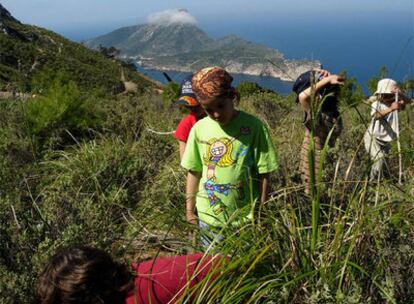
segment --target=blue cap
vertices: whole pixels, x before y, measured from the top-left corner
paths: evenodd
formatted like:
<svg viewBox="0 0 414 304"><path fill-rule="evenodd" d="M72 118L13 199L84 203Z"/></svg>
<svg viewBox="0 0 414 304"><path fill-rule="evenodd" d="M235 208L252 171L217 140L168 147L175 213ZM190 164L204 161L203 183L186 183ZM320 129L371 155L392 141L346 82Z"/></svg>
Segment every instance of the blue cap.
<svg viewBox="0 0 414 304"><path fill-rule="evenodd" d="M192 107L200 105L198 104L197 98L192 88L192 75L188 75L190 76L185 77L182 82L180 88L180 94L179 99L177 103Z"/></svg>

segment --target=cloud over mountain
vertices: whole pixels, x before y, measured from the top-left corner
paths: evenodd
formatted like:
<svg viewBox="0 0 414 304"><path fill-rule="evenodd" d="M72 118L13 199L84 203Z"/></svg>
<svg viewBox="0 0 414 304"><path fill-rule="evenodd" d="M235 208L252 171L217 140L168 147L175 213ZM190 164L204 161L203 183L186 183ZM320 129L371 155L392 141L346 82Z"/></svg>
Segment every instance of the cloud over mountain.
<svg viewBox="0 0 414 304"><path fill-rule="evenodd" d="M159 12L154 13L148 16L147 18L147 22L151 24L171 25L172 24L191 24L195 25L197 22L196 20L187 10L183 9L170 9L172 10L167 10Z"/></svg>

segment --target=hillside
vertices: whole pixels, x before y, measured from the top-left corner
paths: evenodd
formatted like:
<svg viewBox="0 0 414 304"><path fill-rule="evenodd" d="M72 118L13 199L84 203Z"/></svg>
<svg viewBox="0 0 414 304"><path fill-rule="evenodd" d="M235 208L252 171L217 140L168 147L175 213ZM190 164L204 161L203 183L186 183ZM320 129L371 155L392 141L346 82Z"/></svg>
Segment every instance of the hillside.
<svg viewBox="0 0 414 304"><path fill-rule="evenodd" d="M202 281L199 288L207 291L192 301L181 301L176 303L224 303L229 304L252 303L351 303L358 304L413 303L414 253L414 206L410 190L414 182L412 159L414 148L414 133L408 128L401 129L401 145L403 149L404 185L397 185L398 155L392 154L389 165L394 179L370 183L368 179L370 162L361 143L369 118L369 106L363 103L354 108L347 106L346 100L342 100L344 130L336 147L327 154L333 162L324 167L322 181L318 186L318 193L309 198L302 191L299 168L300 147L303 139L302 113L293 96L284 97L274 93L242 90L241 109L258 117L265 122L277 150L280 167L270 178L271 198L263 205L256 205L255 222L248 221L241 227L228 226L223 232L226 240L206 249L190 242L189 232L194 229L185 221L185 190L186 172L179 169L178 142L173 136L153 133L174 130L183 115L180 109L156 94L94 98L80 104L79 97L69 90L59 93L59 87L51 96L33 98L30 103L18 98L0 105L0 303L32 304L37 278L50 256L60 248L75 245L87 245L100 248L112 254L119 261L135 262L153 256L180 255L195 251L207 251L207 255L222 255L229 258L211 290ZM76 104L57 117L61 105L53 102L57 93ZM406 122L413 114L412 109L401 112L401 121ZM189 288L184 294L189 297L195 291ZM362 101L357 94L346 98Z"/></svg>
<svg viewBox="0 0 414 304"><path fill-rule="evenodd" d="M121 78L123 69L126 79L135 82L140 90L150 87L156 87L157 84L139 74L125 64L108 58L96 51L91 50L80 44L71 41L51 31L35 26L23 24L17 20L0 4L0 90L8 90L12 87L17 87L22 91L31 91L33 85L42 75L59 71L65 73L71 79L83 90L101 89L109 93L119 93L124 91L125 87Z"/></svg>
<svg viewBox="0 0 414 304"><path fill-rule="evenodd" d="M291 60L285 59L283 54L277 50L247 41L235 35L231 35L218 39L213 39L194 24L174 22L165 24L150 23L121 28L107 34L84 42L86 46L97 49L101 46L110 47L112 46L120 50L122 56L136 60L145 68L160 70L172 70L190 72L209 65L217 65L227 68L228 72L262 76L269 76L286 80L293 80L304 71L320 66L319 61L301 60Z"/></svg>

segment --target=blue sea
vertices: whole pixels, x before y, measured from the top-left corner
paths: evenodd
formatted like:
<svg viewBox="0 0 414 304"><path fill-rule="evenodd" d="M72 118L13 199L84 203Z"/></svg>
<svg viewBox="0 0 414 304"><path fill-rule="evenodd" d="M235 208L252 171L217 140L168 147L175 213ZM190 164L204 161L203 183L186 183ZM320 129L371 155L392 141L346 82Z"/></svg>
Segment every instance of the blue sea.
<svg viewBox="0 0 414 304"><path fill-rule="evenodd" d="M395 78L398 82L414 78L414 9L403 14L374 14L369 16L356 14L339 16L321 16L318 22L313 21L315 16L303 16L294 20L287 16L278 20L267 19L239 22L235 22L227 30L246 39L275 48L281 51L287 59L316 59L320 61L324 68L334 73L346 71L348 76L356 79L366 93L368 93L366 85L369 79L379 74L381 67L385 66L388 70L388 77ZM222 28L206 24L205 28L207 32L214 37L222 36Z"/></svg>
<svg viewBox="0 0 414 304"><path fill-rule="evenodd" d="M298 16L292 17L279 14L278 17L258 18L252 17L248 19L229 16L225 18L199 20L198 26L211 36L217 38L234 33L244 39L278 49L283 53L286 59L315 59L320 60L324 68L336 73L347 71L348 77L354 77L367 94L366 84L368 80L379 73L382 66L388 67L388 76L400 81L414 78L414 11L408 11L399 14L375 13L368 15L360 14L344 15ZM291 83L268 77L234 75L236 85L242 81L253 81L266 88L272 89L282 94L288 94L291 89ZM166 81L160 72L147 70L146 74L162 82ZM186 74L170 71L169 75L178 83ZM71 37L77 40L84 39L89 37ZM70 39L71 33L65 33Z"/></svg>
<svg viewBox="0 0 414 304"><path fill-rule="evenodd" d="M236 86L242 82L255 82L264 88L270 89L283 95L288 95L291 91L293 82L284 81L275 78L269 77L254 76L241 74L232 74L233 78L233 85ZM168 71L160 71L147 69L137 66L137 70L151 78L156 80L164 84L168 82L162 72L166 72L171 79L179 84L186 77L191 74L186 72Z"/></svg>

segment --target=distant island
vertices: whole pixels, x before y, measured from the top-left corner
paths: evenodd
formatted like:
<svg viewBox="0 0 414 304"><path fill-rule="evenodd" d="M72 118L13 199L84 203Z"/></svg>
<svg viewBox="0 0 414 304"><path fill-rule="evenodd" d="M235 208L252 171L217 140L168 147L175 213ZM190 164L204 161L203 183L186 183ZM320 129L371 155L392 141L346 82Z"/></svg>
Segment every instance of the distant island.
<svg viewBox="0 0 414 304"><path fill-rule="evenodd" d="M135 61L144 68L163 71L170 70L184 72L192 72L203 67L217 65L225 68L232 73L245 74L259 76L268 76L291 82L302 73L310 69L320 67L320 62L315 60L295 60L285 59L283 54L277 50L247 41L235 35L231 35L218 39L214 39L210 37L196 25L194 21L181 18L167 18L163 17L147 22L149 23L120 28L109 33L83 42L88 47L97 49L101 46L106 47L114 47L120 51L120 56ZM177 10L176 15L181 14L185 17L192 16L185 10Z"/></svg>

